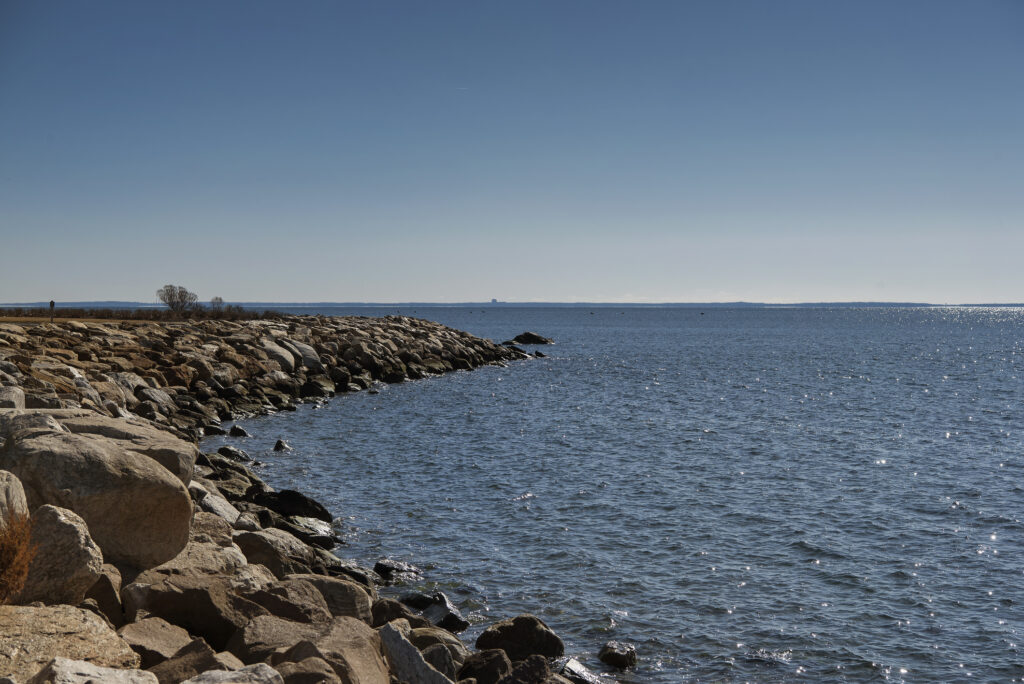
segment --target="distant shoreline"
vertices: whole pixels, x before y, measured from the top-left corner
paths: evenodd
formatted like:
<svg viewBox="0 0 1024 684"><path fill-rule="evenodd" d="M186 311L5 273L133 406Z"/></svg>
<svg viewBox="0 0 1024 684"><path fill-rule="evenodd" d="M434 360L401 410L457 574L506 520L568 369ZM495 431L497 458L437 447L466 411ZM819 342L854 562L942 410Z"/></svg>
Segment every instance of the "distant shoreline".
<svg viewBox="0 0 1024 684"><path fill-rule="evenodd" d="M922 302L877 302L873 301L773 303L739 301L735 302L624 303L608 302L500 302L258 302L224 302L228 304L238 305L248 310L261 310L279 308L391 308L395 307L452 308L713 308L721 309L736 308L927 308L962 307L984 308L989 307L1024 308L1024 302L938 304ZM58 308L164 309L163 304L123 301L68 301L55 303ZM49 308L49 300L40 302L0 303L0 308Z"/></svg>

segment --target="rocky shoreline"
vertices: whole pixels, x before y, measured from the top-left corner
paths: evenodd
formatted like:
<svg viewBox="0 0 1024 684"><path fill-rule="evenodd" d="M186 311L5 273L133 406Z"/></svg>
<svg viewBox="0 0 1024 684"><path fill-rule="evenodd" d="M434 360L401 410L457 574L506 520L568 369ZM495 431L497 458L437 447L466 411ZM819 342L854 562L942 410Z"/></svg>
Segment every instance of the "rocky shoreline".
<svg viewBox="0 0 1024 684"><path fill-rule="evenodd" d="M399 601L379 596L377 590L410 568L385 560L372 569L334 555L333 513L300 492L272 489L245 465L247 454L230 446L205 455L196 446L204 435L223 434L222 421L294 408L296 403L442 373L528 358L527 353L427 321L395 316L383 318L291 316L257 321L0 323L0 531L0 561L15 569L27 548L34 552L18 587L7 581L14 571L0 570L0 682L352 682L363 684L472 682L487 684L590 682L595 676L564 656L562 641L538 618L525 614L487 627L472 650L456 636L469 625L444 595L408 594ZM12 535L21 525L30 531L27 545Z"/></svg>

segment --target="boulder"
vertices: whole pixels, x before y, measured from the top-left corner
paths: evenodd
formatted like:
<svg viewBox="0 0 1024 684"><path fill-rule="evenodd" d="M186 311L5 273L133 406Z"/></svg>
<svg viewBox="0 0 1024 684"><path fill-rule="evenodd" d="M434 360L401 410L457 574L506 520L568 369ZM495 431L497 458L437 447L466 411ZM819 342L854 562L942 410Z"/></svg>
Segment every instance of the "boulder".
<svg viewBox="0 0 1024 684"><path fill-rule="evenodd" d="M402 602L422 612L424 617L433 624L454 633L458 633L467 629L471 625L461 614L444 593L438 592L431 595L419 593L402 596Z"/></svg>
<svg viewBox="0 0 1024 684"><path fill-rule="evenodd" d="M459 665L457 665L450 651L444 645L436 644L421 651L423 658L429 665L449 679L454 681L457 677Z"/></svg>
<svg viewBox="0 0 1024 684"><path fill-rule="evenodd" d="M253 503L263 506L283 516L295 516L315 518L328 523L333 522L333 517L323 505L309 497L299 492L287 489L276 492L257 493L252 499Z"/></svg>
<svg viewBox="0 0 1024 684"><path fill-rule="evenodd" d="M499 680L498 684L546 684L551 674L547 661L543 656L533 655L523 661L516 664L510 672Z"/></svg>
<svg viewBox="0 0 1024 684"><path fill-rule="evenodd" d="M388 671L381 654L381 641L377 633L363 622L350 617L338 617L333 620L328 630L315 641L316 646L341 679L352 684L389 684Z"/></svg>
<svg viewBox="0 0 1024 684"><path fill-rule="evenodd" d="M243 593L246 598L266 608L272 615L297 622L306 623L325 623L331 621L332 615L322 594L312 583L299 579L285 579L255 591Z"/></svg>
<svg viewBox="0 0 1024 684"><path fill-rule="evenodd" d="M57 656L74 660L83 660L100 667L133 668L139 667L140 657L99 617L85 610L66 605L40 606L0 606L0 672L18 681L26 681Z"/></svg>
<svg viewBox="0 0 1024 684"><path fill-rule="evenodd" d="M622 669L636 665L637 661L637 655L635 647L631 644L624 643L616 641L608 641L599 651L598 658L604 663L613 667Z"/></svg>
<svg viewBox="0 0 1024 684"><path fill-rule="evenodd" d="M371 614L371 626L380 627L394 620L401 619L406 619L413 628L420 628L433 626L428 620L416 614L405 605L392 599L383 598L373 602Z"/></svg>
<svg viewBox="0 0 1024 684"><path fill-rule="evenodd" d="M57 657L52 660L41 670L24 684L92 684L99 682L106 684L159 684L156 675L137 669L121 669L99 666L83 660L73 660L62 657Z"/></svg>
<svg viewBox="0 0 1024 684"><path fill-rule="evenodd" d="M236 447L229 445L224 445L218 449L217 453L227 458L237 462L243 463L252 461L252 459L248 453Z"/></svg>
<svg viewBox="0 0 1024 684"><path fill-rule="evenodd" d="M489 627L477 638L476 645L478 649L503 649L512 661L524 660L531 655L536 654L549 658L557 658L564 654L564 643L542 620L532 615L524 614L513 618L504 620Z"/></svg>
<svg viewBox="0 0 1024 684"><path fill-rule="evenodd" d="M29 513L27 501L23 487L20 481L14 474L0 469L0 526L5 526L12 515L27 517Z"/></svg>
<svg viewBox="0 0 1024 684"><path fill-rule="evenodd" d="M458 674L459 680L474 679L480 684L495 684L512 671L512 665L507 655L502 649L487 649L474 653L468 657L460 669Z"/></svg>
<svg viewBox="0 0 1024 684"><path fill-rule="evenodd" d="M0 387L0 408L21 409L25 409L25 392L19 387Z"/></svg>
<svg viewBox="0 0 1024 684"><path fill-rule="evenodd" d="M168 659L148 669L158 678L160 684L176 684L201 673L213 670L217 671L230 669L202 638L196 638L178 651Z"/></svg>
<svg viewBox="0 0 1024 684"><path fill-rule="evenodd" d="M451 684L451 680L427 663L420 651L392 624L388 623L378 630L380 635L384 653L387 658L392 673L399 679L410 684Z"/></svg>
<svg viewBox="0 0 1024 684"><path fill-rule="evenodd" d="M265 565L277 578L283 578L290 574L307 574L316 561L311 550L294 536L281 530L272 528L256 531L236 531L232 537L249 562Z"/></svg>
<svg viewBox="0 0 1024 684"><path fill-rule="evenodd" d="M332 667L326 661L319 657L309 657L297 662L284 662L274 666L282 677L285 684L342 684L342 680L336 675Z"/></svg>
<svg viewBox="0 0 1024 684"><path fill-rule="evenodd" d="M386 584L391 584L409 579L417 579L423 572L416 566L403 562L390 559L381 559L375 563L374 570L383 580Z"/></svg>
<svg viewBox="0 0 1024 684"><path fill-rule="evenodd" d="M172 657L183 648L191 643L192 638L186 630L171 624L161 618L155 617L149 617L124 626L117 632L140 657L142 667L148 669Z"/></svg>
<svg viewBox="0 0 1024 684"><path fill-rule="evenodd" d="M186 629L191 635L203 637L215 650L223 650L234 633L247 625L252 618L267 614L266 609L234 593L227 577L220 576L182 575L173 576L154 584L131 583L122 590L126 616L130 621L134 621L139 611L145 611L151 616L161 617L170 623Z"/></svg>
<svg viewBox="0 0 1024 684"><path fill-rule="evenodd" d="M120 594L122 577L119 570L111 564L102 564L100 571L100 575L86 593L85 598L95 601L98 609L116 629L124 624L124 617Z"/></svg>
<svg viewBox="0 0 1024 684"><path fill-rule="evenodd" d="M268 665L259 663L233 671L215 671L205 672L187 680L181 684L283 684L283 680L280 674Z"/></svg>
<svg viewBox="0 0 1024 684"><path fill-rule="evenodd" d="M321 634L323 626L295 622L271 615L261 615L252 620L236 632L227 643L227 649L244 663L253 663L265 661L276 651L289 649L301 641L316 641Z"/></svg>
<svg viewBox="0 0 1024 684"><path fill-rule="evenodd" d="M588 669L584 665L574 658L565 658L555 663L554 671L574 684L602 684L603 680Z"/></svg>
<svg viewBox="0 0 1024 684"><path fill-rule="evenodd" d="M98 436L118 441L123 448L149 457L167 469L187 485L191 479L195 462L199 452L196 446L138 420L128 420L121 418L110 418L91 413L87 415L63 417L59 415L55 416L60 423L72 433Z"/></svg>
<svg viewBox="0 0 1024 684"><path fill-rule="evenodd" d="M282 337L278 342L281 346L291 351L293 355L297 357L302 366L316 374L321 374L325 373L325 369L315 349L304 343Z"/></svg>
<svg viewBox="0 0 1024 684"><path fill-rule="evenodd" d="M455 664L456 668L460 668L471 654L469 650L458 637L444 629L437 627L413 628L406 637L419 649L425 651L436 646L443 646L449 651Z"/></svg>
<svg viewBox="0 0 1024 684"><path fill-rule="evenodd" d="M76 605L82 602L87 592L102 574L103 558L99 548L90 537L88 528L82 518L69 510L45 504L33 512L31 526L31 543L36 546L36 552L30 564L25 583L17 598L17 602L23 604L39 601L48 604L65 604Z"/></svg>
<svg viewBox="0 0 1024 684"><path fill-rule="evenodd" d="M369 593L359 584L343 579L313 574L295 574L286 576L286 580L302 580L314 586L322 596L331 615L335 617L346 616L358 619L368 624L372 623L372 604Z"/></svg>
<svg viewBox="0 0 1024 684"><path fill-rule="evenodd" d="M236 437L251 437L250 433L241 426L236 424L232 425L228 432L229 436Z"/></svg>
<svg viewBox="0 0 1024 684"><path fill-rule="evenodd" d="M17 475L23 484L30 509L49 504L72 510L86 522L92 539L97 543L108 561L143 568L152 567L173 558L187 544L192 513L192 501L182 481L154 461L123 449L115 440L63 433L44 433L26 437L17 435L8 440L7 448L0 453L0 466Z"/></svg>
<svg viewBox="0 0 1024 684"><path fill-rule="evenodd" d="M273 448L274 452L289 451L293 448L285 441L281 439L278 439L275 444Z"/></svg>
<svg viewBox="0 0 1024 684"><path fill-rule="evenodd" d="M544 337L534 332L527 331L515 336L511 341L516 344L536 345L553 344L554 342L552 339Z"/></svg>

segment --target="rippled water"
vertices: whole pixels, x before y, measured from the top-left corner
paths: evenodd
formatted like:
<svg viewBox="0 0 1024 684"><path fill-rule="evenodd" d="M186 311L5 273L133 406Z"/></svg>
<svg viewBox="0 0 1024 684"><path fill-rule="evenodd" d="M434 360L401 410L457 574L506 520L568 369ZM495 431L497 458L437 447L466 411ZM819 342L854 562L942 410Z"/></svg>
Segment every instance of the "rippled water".
<svg viewBox="0 0 1024 684"><path fill-rule="evenodd" d="M540 308L419 308L417 314L499 341L527 329L555 338L549 357L338 397L324 407L244 421L254 438L234 441L265 462L264 475L275 486L307 490L345 520L346 555L371 562L386 555L426 568L424 587L445 590L476 624L467 635L471 641L486 622L527 610L538 614L564 638L569 652L600 673L596 652L608 638L635 642L642 661L622 681L1019 681L1024 679L1024 448L1024 309L826 309ZM279 436L296 448L285 455L268 451Z"/></svg>

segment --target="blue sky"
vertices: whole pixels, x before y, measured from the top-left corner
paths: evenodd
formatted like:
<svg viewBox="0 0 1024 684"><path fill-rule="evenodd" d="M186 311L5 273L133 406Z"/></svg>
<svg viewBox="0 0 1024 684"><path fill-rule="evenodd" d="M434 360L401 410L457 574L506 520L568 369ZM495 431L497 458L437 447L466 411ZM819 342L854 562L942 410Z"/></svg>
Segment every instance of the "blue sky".
<svg viewBox="0 0 1024 684"><path fill-rule="evenodd" d="M732 301L1024 301L1020 262L1024 247L1024 5L1019 1L792 0L455 2L40 2L0 0L0 301L111 299L153 301L156 288L169 282L230 301Z"/></svg>

